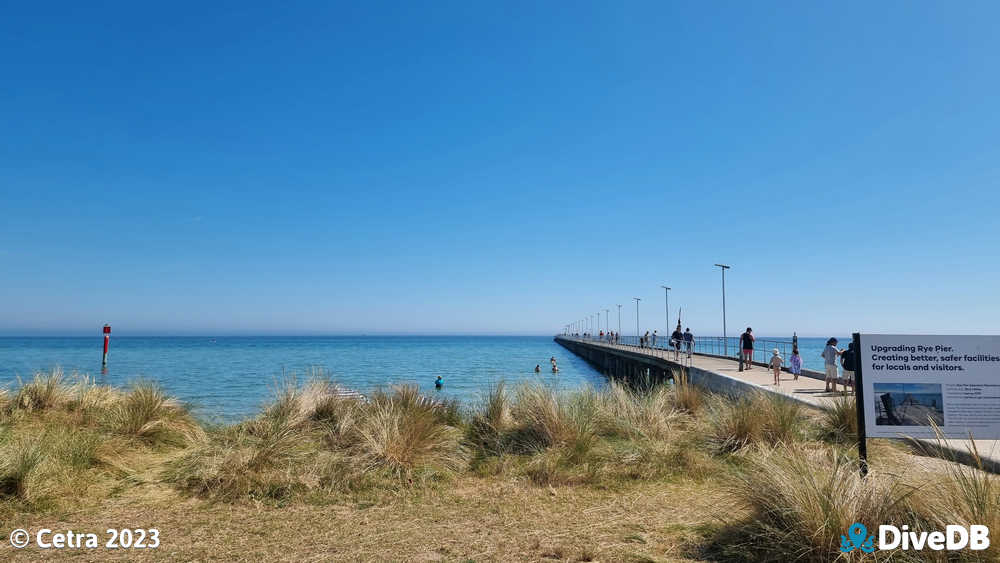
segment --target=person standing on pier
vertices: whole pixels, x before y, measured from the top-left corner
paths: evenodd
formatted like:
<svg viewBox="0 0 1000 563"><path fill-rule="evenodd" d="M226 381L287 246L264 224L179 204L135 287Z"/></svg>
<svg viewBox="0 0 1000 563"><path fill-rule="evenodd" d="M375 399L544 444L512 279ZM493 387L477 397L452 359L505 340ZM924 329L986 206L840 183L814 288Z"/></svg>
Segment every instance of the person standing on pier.
<svg viewBox="0 0 1000 563"><path fill-rule="evenodd" d="M652 336L652 347L655 348L656 346L658 334L657 335L657 330L654 330Z"/></svg>
<svg viewBox="0 0 1000 563"><path fill-rule="evenodd" d="M747 327L746 331L741 336L741 340L742 358L744 361L746 371L752 368L754 338L751 327Z"/></svg>
<svg viewBox="0 0 1000 563"><path fill-rule="evenodd" d="M825 363L825 374L826 392L831 391L831 384L833 393L837 391L837 379L838 375L837 364L837 358L844 352L836 347L838 340L835 338L830 338L827 342L826 346L821 355Z"/></svg>
<svg viewBox="0 0 1000 563"><path fill-rule="evenodd" d="M845 388L848 384L853 387L855 369L855 364L857 357L856 351L854 347L854 343L850 342L846 351L842 352L841 359L841 366L843 370L842 376L845 381Z"/></svg>
<svg viewBox="0 0 1000 563"><path fill-rule="evenodd" d="M694 338L692 333L689 327L684 331L683 337L685 344L687 354L689 358L692 356L694 343Z"/></svg>

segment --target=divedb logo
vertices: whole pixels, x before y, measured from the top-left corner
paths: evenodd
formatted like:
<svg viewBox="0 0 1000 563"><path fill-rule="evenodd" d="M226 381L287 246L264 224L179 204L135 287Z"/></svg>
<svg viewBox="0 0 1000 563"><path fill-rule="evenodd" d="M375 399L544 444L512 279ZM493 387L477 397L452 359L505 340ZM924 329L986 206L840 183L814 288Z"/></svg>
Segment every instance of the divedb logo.
<svg viewBox="0 0 1000 563"><path fill-rule="evenodd" d="M972 525L967 528L960 525L947 525L944 531L920 532L910 531L908 526L904 525L900 528L890 525L879 525L877 549L884 550L900 549L905 550L921 550L925 549L936 550L985 550L990 546L989 527L982 525ZM841 543L840 552L849 553L857 549L866 553L871 553L877 548L874 544L875 536L869 535L866 527L860 523L855 523L848 528L847 535L841 535Z"/></svg>

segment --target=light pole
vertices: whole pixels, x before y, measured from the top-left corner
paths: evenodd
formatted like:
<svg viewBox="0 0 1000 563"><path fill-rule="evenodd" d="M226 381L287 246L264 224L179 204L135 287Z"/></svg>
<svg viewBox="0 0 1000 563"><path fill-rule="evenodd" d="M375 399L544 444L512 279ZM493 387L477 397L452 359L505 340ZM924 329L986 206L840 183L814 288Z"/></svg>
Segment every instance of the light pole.
<svg viewBox="0 0 1000 563"><path fill-rule="evenodd" d="M669 309L669 297L668 293L671 288L670 287L661 285L661 287L665 289L665 309L666 327L665 336L670 334Z"/></svg>
<svg viewBox="0 0 1000 563"><path fill-rule="evenodd" d="M641 298L636 297L632 298L636 301L636 329L637 343L638 345L639 333L639 301L641 301Z"/></svg>
<svg viewBox="0 0 1000 563"><path fill-rule="evenodd" d="M622 305L618 304L617 306L618 310L618 333L620 337L621 325L621 309Z"/></svg>
<svg viewBox="0 0 1000 563"><path fill-rule="evenodd" d="M728 356L728 347L726 329L726 318L725 295L725 271L731 267L729 265L719 264L715 264L716 267L720 267L722 274L722 294L723 316L724 356Z"/></svg>
<svg viewBox="0 0 1000 563"><path fill-rule="evenodd" d="M609 332L610 327L609 322L609 309L604 309L606 318L606 333Z"/></svg>

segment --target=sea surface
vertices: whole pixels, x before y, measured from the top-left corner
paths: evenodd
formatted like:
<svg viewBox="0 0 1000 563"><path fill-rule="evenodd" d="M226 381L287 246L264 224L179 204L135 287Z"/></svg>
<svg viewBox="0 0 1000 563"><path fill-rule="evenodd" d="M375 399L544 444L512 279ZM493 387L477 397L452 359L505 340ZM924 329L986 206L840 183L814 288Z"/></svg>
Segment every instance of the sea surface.
<svg viewBox="0 0 1000 563"><path fill-rule="evenodd" d="M144 337L112 336L107 371L101 372L102 335L91 337L0 337L0 386L16 387L19 378L29 379L37 372L60 368L67 374L83 373L102 383L123 386L138 379L157 381L171 394L192 405L199 416L209 421L227 422L254 415L272 397L276 385L294 376L300 382L318 372L344 386L364 393L393 384L416 384L427 394L476 402L489 384L502 380L514 384L523 381L541 381L562 387L606 384L602 375L548 337L413 336L304 337ZM552 374L549 358L556 357L560 372ZM433 382L440 374L445 383L439 392ZM533 372L537 363L542 373Z"/></svg>
<svg viewBox="0 0 1000 563"><path fill-rule="evenodd" d="M68 375L75 373L88 375L100 383L124 386L136 380L152 380L162 385L169 393L190 404L201 418L211 421L228 422L255 415L272 396L276 386L292 377L301 382L318 373L344 386L365 393L394 384L415 384L428 394L475 403L489 384L502 380L512 384L524 381L539 381L567 388L605 385L605 379L587 363L564 349L547 336L349 336L327 337L151 337L112 336L107 371L101 371L102 335L91 337L0 337L0 387L16 387L19 379L30 379L35 373L60 368ZM800 351L806 368L822 370L821 352L826 338L799 338ZM767 362L771 340L760 339L755 359ZM550 372L549 357L555 357L560 369L558 375ZM436 391L433 380L439 375L444 378L444 388ZM709 338L698 339L699 348L709 352ZM778 338L773 341L790 343L792 338ZM541 366L541 374L533 373L536 363ZM841 339L840 347L846 347L847 339Z"/></svg>

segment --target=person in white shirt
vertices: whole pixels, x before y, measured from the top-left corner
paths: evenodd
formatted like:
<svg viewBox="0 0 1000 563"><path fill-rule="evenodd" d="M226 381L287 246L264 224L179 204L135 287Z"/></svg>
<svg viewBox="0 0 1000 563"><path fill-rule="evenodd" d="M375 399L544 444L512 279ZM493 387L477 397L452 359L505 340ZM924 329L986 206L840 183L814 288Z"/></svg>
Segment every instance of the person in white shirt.
<svg viewBox="0 0 1000 563"><path fill-rule="evenodd" d="M836 347L838 342L836 338L830 338L827 342L826 346L821 355L825 362L825 374L826 392L831 391L831 384L833 393L837 391L837 380L838 376L837 363L837 358L844 352Z"/></svg>

